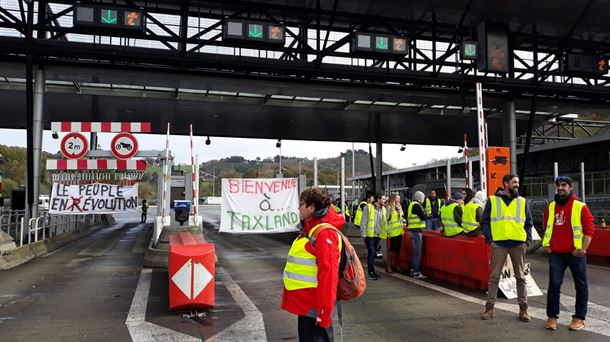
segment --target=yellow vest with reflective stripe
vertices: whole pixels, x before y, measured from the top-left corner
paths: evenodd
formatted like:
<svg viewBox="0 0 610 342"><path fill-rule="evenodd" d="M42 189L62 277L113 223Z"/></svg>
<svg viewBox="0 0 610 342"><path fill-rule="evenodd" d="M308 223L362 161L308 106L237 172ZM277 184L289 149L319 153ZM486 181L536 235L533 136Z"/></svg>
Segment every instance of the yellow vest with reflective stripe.
<svg viewBox="0 0 610 342"><path fill-rule="evenodd" d="M582 209L585 205L584 203L579 201L575 200L572 205L571 220L571 225L573 233L573 240L575 249L582 249L583 232L581 224L581 217ZM549 247L554 225L555 217L555 200L549 205L548 212L549 212L546 231L545 232L542 244L543 247Z"/></svg>
<svg viewBox="0 0 610 342"><path fill-rule="evenodd" d="M448 205L443 206L440 211L440 215L442 223L444 228L443 231L444 235L450 237L462 233L463 231L462 227L457 224L454 217L454 210L459 204L454 202Z"/></svg>
<svg viewBox="0 0 610 342"><path fill-rule="evenodd" d="M387 225L387 234L390 238L403 235L404 232L403 227L403 223L402 219L399 214L398 211L395 210L391 213L390 220Z"/></svg>
<svg viewBox="0 0 610 342"><path fill-rule="evenodd" d="M408 209L408 229L424 229L426 225L425 226L425 221L421 220L418 215L414 214L413 211L413 207L416 205L422 205L416 201L412 201L409 206Z"/></svg>
<svg viewBox="0 0 610 342"><path fill-rule="evenodd" d="M432 204L429 198L426 198L426 202L425 212L426 216L431 216L432 214ZM441 201L438 197L435 201L438 205L439 211L440 213L441 205Z"/></svg>
<svg viewBox="0 0 610 342"><path fill-rule="evenodd" d="M367 202L363 201L359 203L357 208L354 220L354 224L357 226L360 226L362 214L361 204L365 204L366 206Z"/></svg>
<svg viewBox="0 0 610 342"><path fill-rule="evenodd" d="M474 230L479 227L479 222L476 221L476 213L477 209L482 207L478 203L470 202L464 206L462 220L462 225L464 232L468 233Z"/></svg>
<svg viewBox="0 0 610 342"><path fill-rule="evenodd" d="M332 206L335 210L337 213L342 213L342 211L340 207L334 204L332 204Z"/></svg>
<svg viewBox="0 0 610 342"><path fill-rule="evenodd" d="M366 237L374 237L374 231L375 217L376 207L372 204L368 204L368 219L366 233ZM380 237L384 239L386 238L387 220L386 212L386 208L382 206L382 213L383 211L381 222L381 228Z"/></svg>
<svg viewBox="0 0 610 342"><path fill-rule="evenodd" d="M491 206L491 215L490 220L492 237L493 241L503 241L507 240L520 241L526 241L527 237L527 234L524 227L526 219L526 199L520 196L517 198L512 200L508 206L505 203L499 196L491 195L489 199Z"/></svg>
<svg viewBox="0 0 610 342"><path fill-rule="evenodd" d="M289 251L287 260L283 275L283 279L284 285L287 290L295 290L309 288L316 288L318 283L317 275L318 273L317 261L316 256L310 253L306 250L305 246L309 241L309 239L303 236L299 236L294 241ZM309 232L308 236L311 237L316 229L324 224L324 223L314 226ZM342 245L342 240L339 235L338 244L339 251L341 251Z"/></svg>

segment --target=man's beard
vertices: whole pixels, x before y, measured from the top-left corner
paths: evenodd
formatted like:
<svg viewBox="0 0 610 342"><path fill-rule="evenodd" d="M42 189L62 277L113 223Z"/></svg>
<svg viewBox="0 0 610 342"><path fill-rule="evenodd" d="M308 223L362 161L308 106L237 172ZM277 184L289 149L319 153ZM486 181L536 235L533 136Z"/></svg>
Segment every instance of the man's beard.
<svg viewBox="0 0 610 342"><path fill-rule="evenodd" d="M510 194L514 197L518 197L519 195L519 188L517 187L510 189Z"/></svg>

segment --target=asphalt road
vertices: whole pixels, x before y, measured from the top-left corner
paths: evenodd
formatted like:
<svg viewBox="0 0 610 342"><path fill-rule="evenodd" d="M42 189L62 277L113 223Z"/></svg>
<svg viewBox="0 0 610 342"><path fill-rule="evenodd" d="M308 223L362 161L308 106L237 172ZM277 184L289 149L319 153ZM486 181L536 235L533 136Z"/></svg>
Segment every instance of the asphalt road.
<svg viewBox="0 0 610 342"><path fill-rule="evenodd" d="M167 271L142 269L143 257L152 224L140 224L136 214L119 217L117 223L45 256L8 271L0 271L0 341L89 341L172 340L249 341L254 340L297 341L297 317L280 309L282 288L281 276L289 246L285 239L266 235L241 235L219 234L217 229L220 215L219 207L201 207L205 222L204 237L215 244L218 258L216 273L216 305L198 323L167 311ZM570 332L564 324L555 332L544 330L545 296L529 298L534 318L529 324L517 321L516 300L501 299L496 318L490 322L479 319L485 294L432 280L419 281L400 275L384 275L379 281L369 281L366 293L360 298L343 304L343 329L335 323L335 337L338 342L343 331L343 341L481 341L512 339L570 341L610 341L610 299L607 282L610 277L610 267L589 266L590 296L589 317L586 331ZM542 289L546 289L547 269L545 256L529 256L534 278ZM562 322L569 320L570 298L574 296L573 284L568 271L563 289L566 306L562 307Z"/></svg>

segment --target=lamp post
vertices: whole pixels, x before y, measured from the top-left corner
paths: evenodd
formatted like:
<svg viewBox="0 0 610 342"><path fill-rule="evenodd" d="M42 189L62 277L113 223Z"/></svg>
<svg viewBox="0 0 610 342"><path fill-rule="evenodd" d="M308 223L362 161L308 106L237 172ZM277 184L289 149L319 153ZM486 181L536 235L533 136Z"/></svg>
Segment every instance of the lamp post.
<svg viewBox="0 0 610 342"><path fill-rule="evenodd" d="M283 178L282 163L281 143L281 138L280 140L279 138L276 144L276 147L279 148L279 178Z"/></svg>

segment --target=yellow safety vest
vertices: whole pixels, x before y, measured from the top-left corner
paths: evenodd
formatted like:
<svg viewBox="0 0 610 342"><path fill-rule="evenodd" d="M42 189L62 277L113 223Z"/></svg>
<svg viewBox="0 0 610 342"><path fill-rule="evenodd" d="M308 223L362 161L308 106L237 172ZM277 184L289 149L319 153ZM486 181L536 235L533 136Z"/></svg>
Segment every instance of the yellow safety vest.
<svg viewBox="0 0 610 342"><path fill-rule="evenodd" d="M296 290L308 288L316 288L318 284L317 276L318 272L317 261L316 256L308 252L305 247L310 240L303 236L299 236L294 241L289 251L287 260L283 275L283 279L284 285L287 290ZM326 223L322 223L315 226L310 230L308 236L311 237L316 229ZM342 246L342 240L339 235L338 244L339 252L341 252Z"/></svg>
<svg viewBox="0 0 610 342"><path fill-rule="evenodd" d="M443 232L445 236L449 237L454 236L463 232L463 228L456 223L454 215L454 210L459 204L454 202L448 205L443 206L440 211L440 215L443 226L444 227Z"/></svg>
<svg viewBox="0 0 610 342"><path fill-rule="evenodd" d="M586 205L582 202L575 200L573 203L571 217L571 225L573 233L573 240L575 249L582 249L583 232L581 224L581 218L582 208ZM549 247L552 234L555 216L554 214L555 208L555 200L549 205L548 210L549 213L548 218L547 225L542 244L543 247Z"/></svg>
<svg viewBox="0 0 610 342"><path fill-rule="evenodd" d="M408 229L424 229L426 225L424 221L419 218L419 216L413 213L413 209L414 205L422 205L416 201L412 201L409 206L408 209Z"/></svg>
<svg viewBox="0 0 610 342"><path fill-rule="evenodd" d="M431 216L432 214L432 206L431 202L429 198L426 198L426 202L425 212L426 216ZM437 204L440 212L441 206L441 200L438 198L434 201L438 203Z"/></svg>
<svg viewBox="0 0 610 342"><path fill-rule="evenodd" d="M337 213L342 213L342 211L340 207L334 204L332 204L333 207Z"/></svg>
<svg viewBox="0 0 610 342"><path fill-rule="evenodd" d="M387 234L390 238L403 235L404 232L403 227L403 223L402 219L399 214L398 211L395 210L391 213L390 220L387 225Z"/></svg>
<svg viewBox="0 0 610 342"><path fill-rule="evenodd" d="M512 200L508 206L505 203L499 196L492 195L488 198L491 204L491 215L490 219L491 223L491 231L493 241L503 241L507 240L522 241L526 241L527 237L527 234L524 227L526 219L526 199L520 196L517 198Z"/></svg>
<svg viewBox="0 0 610 342"><path fill-rule="evenodd" d="M479 227L479 222L476 221L476 212L478 208L482 208L482 206L477 203L473 202L469 202L464 206L462 220L462 226L465 233L473 231Z"/></svg>
<svg viewBox="0 0 610 342"><path fill-rule="evenodd" d="M354 223L356 226L360 226L361 221L362 213L361 205L363 204L367 205L367 202L363 201L358 204L358 205L355 216Z"/></svg>
<svg viewBox="0 0 610 342"><path fill-rule="evenodd" d="M375 212L375 206L372 204L368 204L368 219L366 233L366 237L374 237ZM381 221L382 223L380 237L384 239L386 238L387 223L386 208L382 207L383 212Z"/></svg>

